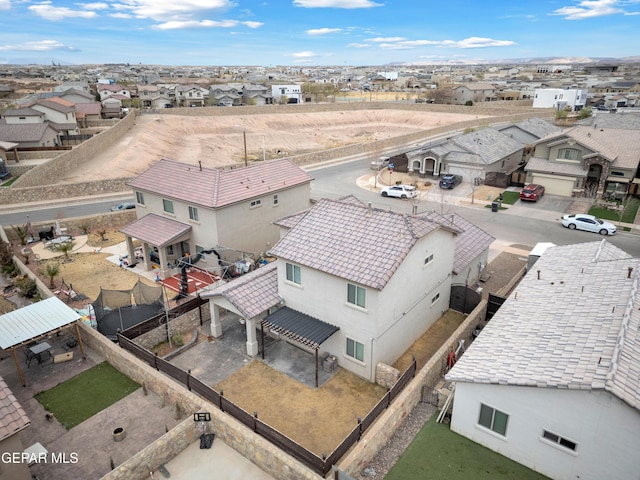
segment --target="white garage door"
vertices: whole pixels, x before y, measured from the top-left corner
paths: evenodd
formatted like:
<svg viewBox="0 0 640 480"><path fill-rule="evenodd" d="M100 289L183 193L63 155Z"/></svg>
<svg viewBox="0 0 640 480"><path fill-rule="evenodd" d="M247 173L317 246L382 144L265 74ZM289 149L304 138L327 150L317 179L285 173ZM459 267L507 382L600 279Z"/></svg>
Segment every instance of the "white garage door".
<svg viewBox="0 0 640 480"><path fill-rule="evenodd" d="M573 189L575 180L573 178L561 177L534 173L532 176L532 183L543 185L545 188L545 193L555 195L571 196Z"/></svg>

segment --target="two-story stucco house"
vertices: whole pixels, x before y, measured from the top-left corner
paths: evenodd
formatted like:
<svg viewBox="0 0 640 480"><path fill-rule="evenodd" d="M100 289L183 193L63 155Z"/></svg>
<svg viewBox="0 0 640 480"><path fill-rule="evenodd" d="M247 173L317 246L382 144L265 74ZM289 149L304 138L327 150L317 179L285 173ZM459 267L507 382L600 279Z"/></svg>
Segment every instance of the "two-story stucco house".
<svg viewBox="0 0 640 480"><path fill-rule="evenodd" d="M473 82L462 85L459 85L452 88L453 103L462 105L468 102L478 103L479 102L488 102L497 100L495 86L489 83L483 82Z"/></svg>
<svg viewBox="0 0 640 480"><path fill-rule="evenodd" d="M302 89L300 85L272 85L271 90L271 95L273 99L274 103L279 103L286 99L286 103L295 103L299 104L303 102L302 93Z"/></svg>
<svg viewBox="0 0 640 480"><path fill-rule="evenodd" d="M525 167L527 174L527 183L534 183L544 185L547 193L566 196L585 196L594 197L608 192L624 196L629 190L629 185L636 178L640 161L640 131L617 128L598 127L596 118L593 126L580 126L545 137L535 143L535 151Z"/></svg>
<svg viewBox="0 0 640 480"><path fill-rule="evenodd" d="M469 226L458 218L454 221L439 215L408 215L371 207L352 197L337 200L321 199L307 210L276 221L282 229L282 239L268 252L278 258L275 262L203 294L203 298L210 298L212 317L212 335L222 335L219 308L225 308L246 319L247 353L253 356L258 355L257 331L277 332L281 338L317 355L318 351L335 356L340 366L370 381L375 381L377 363L391 364L448 309L454 272L464 273L477 267L475 263L483 254L475 249L479 243L488 248L485 236L474 231L462 244L455 241L464 231L459 225Z"/></svg>
<svg viewBox="0 0 640 480"><path fill-rule="evenodd" d="M575 245L553 246L546 250L446 376L455 386L451 430L551 478L561 480L638 479L638 452L640 448L640 262L604 240Z"/></svg>
<svg viewBox="0 0 640 480"><path fill-rule="evenodd" d="M178 85L175 89L175 99L177 104L184 107L201 107L206 105L209 95L209 90L205 88L195 85Z"/></svg>
<svg viewBox="0 0 640 480"><path fill-rule="evenodd" d="M192 255L214 249L221 260L227 264L237 261L240 254L254 259L274 245L279 238L279 228L271 223L278 218L307 208L310 204L310 184L312 177L291 161L284 159L273 160L235 169L213 169L166 159L162 159L129 182L136 198L137 220L120 230L126 235L130 258L134 258L133 238L143 243L144 262L149 271L155 262L164 276L169 269L168 264L188 253ZM218 268L217 259L213 259L207 268Z"/></svg>

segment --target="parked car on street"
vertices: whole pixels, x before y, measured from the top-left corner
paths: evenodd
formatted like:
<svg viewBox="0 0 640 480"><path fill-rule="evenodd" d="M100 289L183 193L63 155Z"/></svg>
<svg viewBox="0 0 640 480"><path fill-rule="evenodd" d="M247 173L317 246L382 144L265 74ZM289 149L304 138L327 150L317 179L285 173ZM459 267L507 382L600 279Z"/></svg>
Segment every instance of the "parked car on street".
<svg viewBox="0 0 640 480"><path fill-rule="evenodd" d="M406 185L394 185L392 186L384 187L381 192L381 196L386 197L409 198L413 198L417 196L417 191L414 186Z"/></svg>
<svg viewBox="0 0 640 480"><path fill-rule="evenodd" d="M536 202L544 195L545 191L545 187L541 185L535 184L529 184L524 187L520 194L520 201L529 201Z"/></svg>
<svg viewBox="0 0 640 480"><path fill-rule="evenodd" d="M371 169L378 170L388 167L390 163L390 158L388 157L380 157L379 159L371 162Z"/></svg>
<svg viewBox="0 0 640 480"><path fill-rule="evenodd" d="M136 208L135 207L135 203L130 202L127 202L112 206L109 210L113 212L118 211L122 211L132 209Z"/></svg>
<svg viewBox="0 0 640 480"><path fill-rule="evenodd" d="M446 174L441 177L439 184L440 188L450 189L454 188L462 182L462 177L459 175L450 174Z"/></svg>
<svg viewBox="0 0 640 480"><path fill-rule="evenodd" d="M577 229L601 234L602 235L616 235L616 226L608 222L602 220L592 215L586 214L571 214L562 216L562 225L573 230Z"/></svg>

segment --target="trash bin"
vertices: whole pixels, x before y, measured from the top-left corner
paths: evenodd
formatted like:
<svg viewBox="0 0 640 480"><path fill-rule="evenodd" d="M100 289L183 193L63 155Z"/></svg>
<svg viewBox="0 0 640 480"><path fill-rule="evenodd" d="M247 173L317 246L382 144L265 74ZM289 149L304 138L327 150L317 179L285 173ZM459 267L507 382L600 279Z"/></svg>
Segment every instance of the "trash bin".
<svg viewBox="0 0 640 480"><path fill-rule="evenodd" d="M492 212L498 212L499 206L499 202L495 201L493 202L492 203Z"/></svg>

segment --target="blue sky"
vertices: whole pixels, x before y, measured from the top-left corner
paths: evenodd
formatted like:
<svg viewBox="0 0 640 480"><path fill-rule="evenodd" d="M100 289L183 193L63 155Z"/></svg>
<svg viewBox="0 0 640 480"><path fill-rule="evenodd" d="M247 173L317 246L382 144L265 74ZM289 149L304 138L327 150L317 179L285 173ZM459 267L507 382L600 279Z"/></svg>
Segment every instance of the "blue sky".
<svg viewBox="0 0 640 480"><path fill-rule="evenodd" d="M117 63L177 65L349 65L383 65L391 63L441 63L449 61L488 62L494 60L545 57L619 57L640 55L640 0L539 0L535 1L407 0L129 0L78 2L51 0L0 0L0 64L43 63L82 64Z"/></svg>

